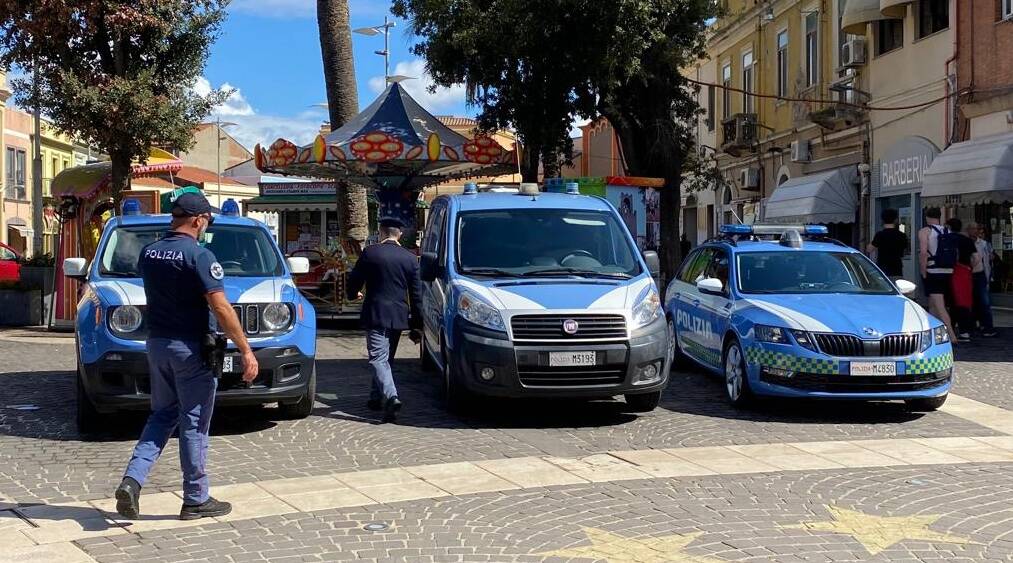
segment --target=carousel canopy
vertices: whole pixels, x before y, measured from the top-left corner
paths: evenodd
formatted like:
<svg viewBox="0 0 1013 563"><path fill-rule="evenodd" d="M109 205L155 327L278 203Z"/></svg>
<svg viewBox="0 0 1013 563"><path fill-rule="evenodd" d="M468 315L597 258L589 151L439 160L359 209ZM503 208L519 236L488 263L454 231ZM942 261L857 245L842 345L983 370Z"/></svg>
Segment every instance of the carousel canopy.
<svg viewBox="0 0 1013 563"><path fill-rule="evenodd" d="M59 173L53 180L51 188L52 195L57 198L68 196L72 196L84 199L92 197L109 183L111 179L112 164L109 160L70 168ZM183 166L182 161L170 153L159 148L151 148L144 164L138 161L133 162L131 166L131 178L139 178L169 172L178 172Z"/></svg>
<svg viewBox="0 0 1013 563"><path fill-rule="evenodd" d="M453 179L478 176L492 176L514 172L516 153L505 149L487 135L481 133L470 139L452 130L419 105L397 82L391 84L373 103L344 125L326 135L319 135L311 145L300 147L285 139L278 139L267 150L258 145L254 152L256 165L262 172L341 179L382 188L415 189Z"/></svg>

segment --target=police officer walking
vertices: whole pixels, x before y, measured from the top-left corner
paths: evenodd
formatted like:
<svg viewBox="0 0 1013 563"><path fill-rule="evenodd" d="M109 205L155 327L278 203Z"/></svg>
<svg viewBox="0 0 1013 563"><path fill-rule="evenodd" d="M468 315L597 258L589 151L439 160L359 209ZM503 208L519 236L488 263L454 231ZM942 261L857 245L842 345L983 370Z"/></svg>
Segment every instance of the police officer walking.
<svg viewBox="0 0 1013 563"><path fill-rule="evenodd" d="M363 294L359 293L365 285L365 294L361 317L362 324L366 331L369 362L375 371L368 405L371 410L384 411L383 422L393 422L402 405L394 382L390 364L394 357L402 331L411 328L410 337L415 342L419 341L421 291L418 262L415 255L400 245L403 223L397 218L380 219L379 231L381 242L364 249L347 280L347 297L352 300Z"/></svg>
<svg viewBox="0 0 1013 563"><path fill-rule="evenodd" d="M179 519L186 520L225 515L231 511L231 504L211 498L205 466L217 380L209 362L212 351L204 344L210 331L210 313L214 314L218 325L242 353L243 381L252 382L258 372L258 363L245 337L240 323L224 293L222 268L211 251L198 245L198 241L214 220L215 209L200 193L183 193L173 203L171 228L163 238L146 246L142 251L139 262L147 302L146 319L149 335L146 345L151 385L151 412L122 480L115 492L118 514L134 520L139 517L139 495L151 468L178 426L181 470L183 474L183 503Z"/></svg>

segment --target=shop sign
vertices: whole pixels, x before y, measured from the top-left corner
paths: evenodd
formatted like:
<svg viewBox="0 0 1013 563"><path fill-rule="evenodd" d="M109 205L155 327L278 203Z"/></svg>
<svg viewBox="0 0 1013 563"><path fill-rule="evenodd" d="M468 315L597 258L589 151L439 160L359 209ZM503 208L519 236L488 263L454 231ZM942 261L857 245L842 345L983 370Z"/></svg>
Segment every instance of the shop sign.
<svg viewBox="0 0 1013 563"><path fill-rule="evenodd" d="M939 151L931 141L922 137L914 136L909 136L895 143L891 149L886 152L880 161L879 172L880 195L888 195L896 193L908 193L921 188L924 174Z"/></svg>
<svg viewBox="0 0 1013 563"><path fill-rule="evenodd" d="M268 196L269 195L336 195L336 190L335 183L331 182L285 182L273 183L263 182L259 184L260 188L260 195Z"/></svg>

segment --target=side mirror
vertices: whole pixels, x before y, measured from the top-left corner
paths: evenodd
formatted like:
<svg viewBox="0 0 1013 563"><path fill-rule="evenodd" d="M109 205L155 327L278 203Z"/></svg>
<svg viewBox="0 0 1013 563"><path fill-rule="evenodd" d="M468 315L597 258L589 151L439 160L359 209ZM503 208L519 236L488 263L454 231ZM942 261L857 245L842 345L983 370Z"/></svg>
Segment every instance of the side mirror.
<svg viewBox="0 0 1013 563"><path fill-rule="evenodd" d="M917 285L907 280L900 279L895 282L895 284L898 290L904 295L909 295L917 290Z"/></svg>
<svg viewBox="0 0 1013 563"><path fill-rule="evenodd" d="M437 254L432 252L422 252L420 258L420 279L425 282L430 282L435 281L440 274Z"/></svg>
<svg viewBox="0 0 1013 563"><path fill-rule="evenodd" d="M649 271L652 276L657 276L660 271L660 260L656 251L651 250L643 251L643 257Z"/></svg>
<svg viewBox="0 0 1013 563"><path fill-rule="evenodd" d="M717 295L724 295L724 287L722 282L716 278L703 278L698 281L696 285L699 291L706 294Z"/></svg>
<svg viewBox="0 0 1013 563"><path fill-rule="evenodd" d="M63 264L63 271L65 276L73 279L84 280L87 275L87 259L78 257L66 258Z"/></svg>
<svg viewBox="0 0 1013 563"><path fill-rule="evenodd" d="M309 259L306 257L288 257L286 260L291 273L296 275L308 273L310 268Z"/></svg>

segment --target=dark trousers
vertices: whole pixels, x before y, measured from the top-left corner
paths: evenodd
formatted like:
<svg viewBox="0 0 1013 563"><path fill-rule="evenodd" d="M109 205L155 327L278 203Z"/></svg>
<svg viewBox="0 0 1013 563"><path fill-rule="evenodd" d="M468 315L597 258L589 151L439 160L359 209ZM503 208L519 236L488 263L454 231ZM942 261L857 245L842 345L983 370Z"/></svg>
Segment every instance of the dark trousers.
<svg viewBox="0 0 1013 563"><path fill-rule="evenodd" d="M994 329L991 307L991 303L989 282L984 272L973 273L973 289L974 311L974 317L982 330L986 331L990 331Z"/></svg>

